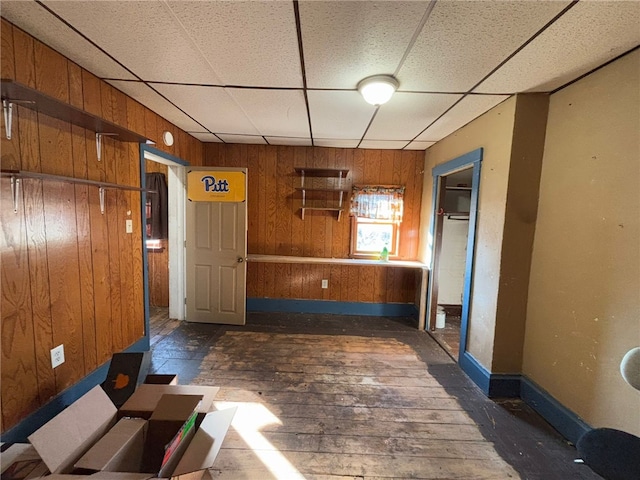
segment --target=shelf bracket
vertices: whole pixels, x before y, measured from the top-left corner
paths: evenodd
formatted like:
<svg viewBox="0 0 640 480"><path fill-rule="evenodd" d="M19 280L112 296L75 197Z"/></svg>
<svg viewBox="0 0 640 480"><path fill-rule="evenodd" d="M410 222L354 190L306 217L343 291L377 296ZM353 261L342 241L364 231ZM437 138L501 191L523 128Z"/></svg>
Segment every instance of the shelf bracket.
<svg viewBox="0 0 640 480"><path fill-rule="evenodd" d="M100 188L99 186L99 197L101 214L105 215L104 214L105 208L105 188L101 186Z"/></svg>
<svg viewBox="0 0 640 480"><path fill-rule="evenodd" d="M12 118L13 108L14 104L33 104L36 102L29 100L21 100L3 99L2 101L4 114L6 138L11 141L12 135Z"/></svg>
<svg viewBox="0 0 640 480"><path fill-rule="evenodd" d="M19 191L20 181L19 177L13 175L10 177L11 181L11 190L13 202L14 213L18 213L18 205Z"/></svg>
<svg viewBox="0 0 640 480"><path fill-rule="evenodd" d="M99 161L101 161L102 141L102 137L105 136L117 136L117 134L115 133L96 133L96 139L97 159Z"/></svg>
<svg viewBox="0 0 640 480"><path fill-rule="evenodd" d="M3 105L5 126L6 139L11 140L12 134L12 120L13 104L10 100L5 99L2 101ZM14 178L12 177L12 183Z"/></svg>

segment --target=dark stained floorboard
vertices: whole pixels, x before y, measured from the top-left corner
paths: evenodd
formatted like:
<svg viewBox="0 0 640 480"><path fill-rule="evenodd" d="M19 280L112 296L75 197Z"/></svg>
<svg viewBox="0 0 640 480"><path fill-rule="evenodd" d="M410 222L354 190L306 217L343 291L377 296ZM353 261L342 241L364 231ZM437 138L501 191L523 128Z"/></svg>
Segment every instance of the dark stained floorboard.
<svg viewBox="0 0 640 480"><path fill-rule="evenodd" d="M165 309L152 312L152 373L178 373L180 384L207 384L221 387L216 402L218 408L235 405L240 408L210 475L217 479L308 479L321 480L413 478L462 479L599 479L585 466L573 463L577 451L523 402L514 400L496 401L487 399L427 333L418 331L412 318L267 313L249 313L245 327L193 324L169 320Z"/></svg>

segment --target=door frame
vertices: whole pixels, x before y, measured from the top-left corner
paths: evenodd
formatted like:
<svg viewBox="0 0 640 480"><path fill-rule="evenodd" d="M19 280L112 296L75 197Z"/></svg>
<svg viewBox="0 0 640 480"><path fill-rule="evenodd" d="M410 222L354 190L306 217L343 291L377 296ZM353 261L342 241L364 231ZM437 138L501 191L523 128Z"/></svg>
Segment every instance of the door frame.
<svg viewBox="0 0 640 480"><path fill-rule="evenodd" d="M430 266L431 272L426 300L428 317L422 327L426 329L430 328L432 312L434 316L437 305L437 298L433 306L433 293L437 293L435 283L437 274L434 270L434 265L438 264L438 256L440 249L439 241L442 235L442 222L439 222L438 210L440 206L441 188L444 183L442 177L469 168L473 168L467 244L463 290L462 307L458 361L463 358L466 349L472 287L478 205L481 163L483 156L483 149L479 148L432 168L433 182L432 203L430 229L430 237L433 241L431 253ZM436 227L440 223L440 232Z"/></svg>
<svg viewBox="0 0 640 480"><path fill-rule="evenodd" d="M168 181L169 235L168 249L169 263L169 317L184 321L185 315L185 271L184 236L186 189L185 167L191 166L189 162L146 144L140 144L140 182L144 189L146 170L145 160L150 160L167 165L169 169ZM146 245L145 230L145 216L146 194L143 190L141 197L142 242L145 321L145 329L146 335L150 335L149 316L150 307L149 298L148 251Z"/></svg>

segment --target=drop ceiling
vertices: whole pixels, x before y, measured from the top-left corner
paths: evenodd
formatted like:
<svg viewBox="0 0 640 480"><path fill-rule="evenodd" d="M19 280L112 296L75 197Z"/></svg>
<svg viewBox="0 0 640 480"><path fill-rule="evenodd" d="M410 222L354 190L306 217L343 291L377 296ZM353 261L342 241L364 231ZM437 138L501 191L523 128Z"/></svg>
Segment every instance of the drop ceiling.
<svg viewBox="0 0 640 480"><path fill-rule="evenodd" d="M571 1L212 1L1 1L0 12L3 17L202 141L213 142L422 150L450 134L518 92L552 92L640 45L640 2L591 0ZM355 88L360 79L377 74L392 74L400 81L400 88L388 103L378 108L365 103Z"/></svg>

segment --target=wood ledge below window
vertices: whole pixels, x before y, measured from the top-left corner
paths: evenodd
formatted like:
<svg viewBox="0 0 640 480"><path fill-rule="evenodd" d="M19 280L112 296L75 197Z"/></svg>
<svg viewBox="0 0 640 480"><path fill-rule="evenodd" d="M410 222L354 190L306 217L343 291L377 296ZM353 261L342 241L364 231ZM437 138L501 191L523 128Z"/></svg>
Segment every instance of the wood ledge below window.
<svg viewBox="0 0 640 480"><path fill-rule="evenodd" d="M278 255L248 254L247 261L261 263L285 263L308 264L356 265L365 266L376 266L420 269L424 270L428 270L428 266L424 263L418 261L398 260L382 261L378 260L366 259L336 258L316 257Z"/></svg>

